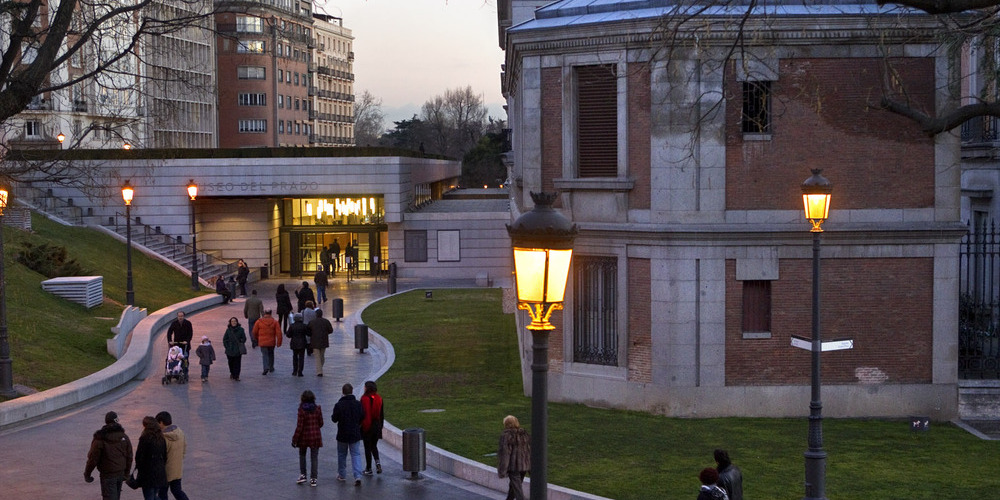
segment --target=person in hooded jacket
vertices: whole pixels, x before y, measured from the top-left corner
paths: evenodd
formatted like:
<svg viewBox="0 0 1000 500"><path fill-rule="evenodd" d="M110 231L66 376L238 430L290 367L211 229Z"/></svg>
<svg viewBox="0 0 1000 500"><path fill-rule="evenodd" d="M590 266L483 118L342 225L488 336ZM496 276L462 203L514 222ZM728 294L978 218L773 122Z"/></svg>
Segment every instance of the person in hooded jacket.
<svg viewBox="0 0 1000 500"><path fill-rule="evenodd" d="M518 419L511 415L507 415L503 420L504 429L500 437L497 455L498 460L497 471L500 478L508 478L508 489L507 500L524 500L523 481L526 474L531 469L531 453L530 438L527 432L520 427Z"/></svg>
<svg viewBox="0 0 1000 500"><path fill-rule="evenodd" d="M362 474L372 476L372 459L374 458L377 473L381 475L382 469L377 444L382 435L384 423L384 415L383 400L377 392L377 384L371 380L364 382L364 393L360 399L364 413L364 417L361 423L361 427L366 467Z"/></svg>
<svg viewBox="0 0 1000 500"><path fill-rule="evenodd" d="M162 410L156 416L156 420L162 430L167 452L165 467L167 483L170 491L176 500L189 500L182 488L183 460L186 453L186 439L184 434L177 425L173 424L171 413Z"/></svg>
<svg viewBox="0 0 1000 500"><path fill-rule="evenodd" d="M699 474L699 479L702 483L697 500L729 500L726 492L717 485L719 475L715 468L704 468Z"/></svg>
<svg viewBox="0 0 1000 500"><path fill-rule="evenodd" d="M144 500L167 500L167 490L168 484L166 476L167 445L160 426L154 417L148 416L143 419L143 431L138 441L135 453L135 460L137 475L136 479L142 490Z"/></svg>
<svg viewBox="0 0 1000 500"><path fill-rule="evenodd" d="M282 335L286 331L289 325L288 321L289 315L292 311L292 305L290 300L290 296L285 287L284 284L279 284L276 291L276 308L277 320L281 328Z"/></svg>
<svg viewBox="0 0 1000 500"><path fill-rule="evenodd" d="M293 376L303 377L303 373L305 354L311 332L303 321L302 314L294 313L292 325L287 329L286 336L290 337L289 346L293 354Z"/></svg>
<svg viewBox="0 0 1000 500"><path fill-rule="evenodd" d="M304 484L306 480L306 450L308 449L310 453L311 469L310 486L316 487L318 474L318 456L319 448L323 446L321 429L323 425L322 410L320 406L315 403L316 399L312 391L306 390L301 394L297 417L297 423L292 439L292 446L299 449L300 475L296 484Z"/></svg>
<svg viewBox="0 0 1000 500"><path fill-rule="evenodd" d="M717 464L716 468L719 474L718 486L726 492L730 500L743 500L742 487L742 474L740 469L732 463L727 451L722 449L716 449L714 452L714 457Z"/></svg>
<svg viewBox="0 0 1000 500"><path fill-rule="evenodd" d="M235 381L239 381L241 371L242 357L246 352L245 341L246 343L246 333L236 317L231 317L226 330L223 336L223 341L224 351L227 358L230 374L230 378Z"/></svg>
<svg viewBox="0 0 1000 500"><path fill-rule="evenodd" d="M301 312L305 309L308 302L313 302L315 304L316 298L307 281L303 281L301 287L294 292L297 298L297 312Z"/></svg>
<svg viewBox="0 0 1000 500"><path fill-rule="evenodd" d="M102 500L120 500L122 484L132 468L133 450L132 445L122 426L118 422L118 416L113 410L105 414L105 425L94 433L85 468L84 477L88 483L93 481L92 473L95 468L99 471Z"/></svg>
<svg viewBox="0 0 1000 500"><path fill-rule="evenodd" d="M343 384L342 391L343 395L334 407L331 420L339 425L336 437L338 449L338 481L345 481L347 474L347 461L348 453L350 454L353 470L354 484L360 487L362 474L361 431L361 422L364 417L364 410L361 404L354 396L352 383Z"/></svg>

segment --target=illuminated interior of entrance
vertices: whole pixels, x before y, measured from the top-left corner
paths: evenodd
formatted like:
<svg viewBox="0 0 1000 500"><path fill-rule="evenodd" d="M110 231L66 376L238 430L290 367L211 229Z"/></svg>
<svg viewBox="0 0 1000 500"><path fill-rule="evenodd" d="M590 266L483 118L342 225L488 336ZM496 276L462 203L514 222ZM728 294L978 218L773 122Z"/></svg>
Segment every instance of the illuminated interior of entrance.
<svg viewBox="0 0 1000 500"><path fill-rule="evenodd" d="M386 268L388 233L384 221L384 199L380 196L346 196L327 198L292 198L282 200L280 217L282 229L278 243L280 247L281 272L289 272L296 276L310 277L322 266L322 250L332 251L335 241L339 249L337 261L330 269L335 278L345 276L347 248L349 244L354 249L357 261L355 271L362 275L371 275Z"/></svg>
<svg viewBox="0 0 1000 500"><path fill-rule="evenodd" d="M384 198L380 196L349 196L347 197L321 198L302 198L286 200L284 218L285 225L298 226L329 225L355 225L378 224L384 222Z"/></svg>

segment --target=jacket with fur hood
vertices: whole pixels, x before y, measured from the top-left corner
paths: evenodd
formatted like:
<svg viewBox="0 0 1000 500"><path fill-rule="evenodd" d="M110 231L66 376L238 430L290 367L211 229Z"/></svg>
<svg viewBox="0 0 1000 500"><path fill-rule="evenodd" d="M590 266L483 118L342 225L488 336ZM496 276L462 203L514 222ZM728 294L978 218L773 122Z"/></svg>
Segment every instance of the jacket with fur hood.
<svg viewBox="0 0 1000 500"><path fill-rule="evenodd" d="M104 426L93 434L93 440L87 458L85 470L85 476L90 476L96 467L101 476L127 476L131 469L133 460L133 450L132 445L122 426L116 422Z"/></svg>
<svg viewBox="0 0 1000 500"><path fill-rule="evenodd" d="M184 456L186 452L186 439L184 433L175 425L171 425L163 428L163 435L166 442L167 453L166 468L167 481L173 481L182 478Z"/></svg>

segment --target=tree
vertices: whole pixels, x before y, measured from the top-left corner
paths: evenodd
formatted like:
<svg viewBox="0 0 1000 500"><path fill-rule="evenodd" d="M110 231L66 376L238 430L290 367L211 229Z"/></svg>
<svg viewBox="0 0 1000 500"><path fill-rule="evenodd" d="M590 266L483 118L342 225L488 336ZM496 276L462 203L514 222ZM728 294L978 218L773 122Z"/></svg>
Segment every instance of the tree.
<svg viewBox="0 0 1000 500"><path fill-rule="evenodd" d="M483 133L488 111L484 104L482 95L477 95L469 85L464 88L446 90L444 94L429 99L422 107L422 119L426 126L429 134L431 151L450 157L457 158L462 156L476 145Z"/></svg>
<svg viewBox="0 0 1000 500"><path fill-rule="evenodd" d="M425 123L415 115L410 119L406 119L394 122L394 128L384 133L380 138L379 143L380 145L429 153L436 153L433 151L427 150L425 144L428 136Z"/></svg>
<svg viewBox="0 0 1000 500"><path fill-rule="evenodd" d="M463 157L461 185L467 187L489 186L496 187L504 183L507 176L506 168L502 160L502 154L509 149L506 131L501 130L488 132L482 136L477 144Z"/></svg>
<svg viewBox="0 0 1000 500"><path fill-rule="evenodd" d="M385 127L384 124L385 118L382 109L382 99L376 97L367 90L364 90L361 94L357 95L354 106L355 118L355 143L360 146L377 145Z"/></svg>
<svg viewBox="0 0 1000 500"><path fill-rule="evenodd" d="M154 98L186 92L210 92L212 79L202 71L197 77L176 64L179 54L171 53L164 40L197 32L202 37L212 37L212 3L207 0L134 0L130 2L93 2L78 0L0 0L0 125L9 137L13 119L27 109L50 109L53 101L78 102L84 88L104 121L100 127L92 125L73 137L76 143L99 128L108 136L126 140L125 128L138 126L145 109L171 100ZM4 162L2 173L8 180L49 180L66 183L85 184L89 176L61 162L46 163Z"/></svg>

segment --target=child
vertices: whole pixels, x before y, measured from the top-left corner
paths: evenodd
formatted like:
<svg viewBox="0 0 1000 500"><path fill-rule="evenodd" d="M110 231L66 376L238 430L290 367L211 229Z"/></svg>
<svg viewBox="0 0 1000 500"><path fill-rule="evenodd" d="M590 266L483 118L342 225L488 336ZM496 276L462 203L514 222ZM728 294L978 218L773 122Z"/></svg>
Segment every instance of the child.
<svg viewBox="0 0 1000 500"><path fill-rule="evenodd" d="M317 487L318 457L318 452L322 444L322 435L320 430L323 425L322 410L320 406L315 403L315 394L311 391L307 390L302 393L297 416L297 424L292 439L292 446L299 449L300 475L296 484L304 484L306 480L306 449L310 451L311 469L310 486Z"/></svg>
<svg viewBox="0 0 1000 500"><path fill-rule="evenodd" d="M176 376L181 375L183 368L183 361L184 357L182 348L176 345L170 347L167 358L167 368L169 375Z"/></svg>
<svg viewBox="0 0 1000 500"><path fill-rule="evenodd" d="M216 358L214 349L207 336L202 337L201 345L196 350L196 355L198 356L201 367L201 378L202 382L206 382L210 370L210 366Z"/></svg>

